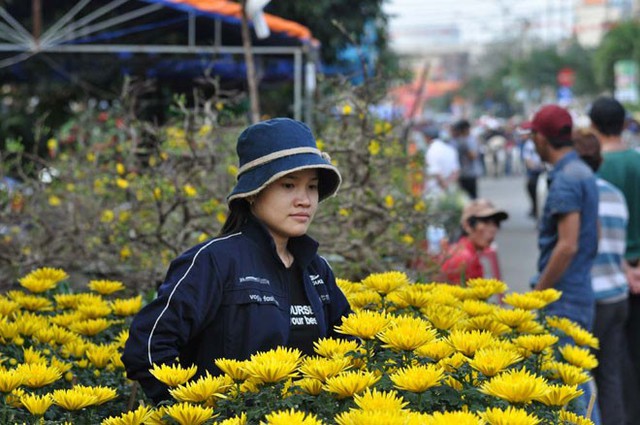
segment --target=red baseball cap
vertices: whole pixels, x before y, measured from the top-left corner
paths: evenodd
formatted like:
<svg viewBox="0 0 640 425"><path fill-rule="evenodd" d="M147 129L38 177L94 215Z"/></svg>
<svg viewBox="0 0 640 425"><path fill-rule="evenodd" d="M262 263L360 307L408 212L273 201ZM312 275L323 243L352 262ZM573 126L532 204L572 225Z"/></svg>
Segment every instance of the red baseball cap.
<svg viewBox="0 0 640 425"><path fill-rule="evenodd" d="M540 133L549 139L571 140L571 136L573 123L571 115L566 109L554 104L550 104L543 107L535 114L533 120L525 123L520 127L528 128L532 131Z"/></svg>

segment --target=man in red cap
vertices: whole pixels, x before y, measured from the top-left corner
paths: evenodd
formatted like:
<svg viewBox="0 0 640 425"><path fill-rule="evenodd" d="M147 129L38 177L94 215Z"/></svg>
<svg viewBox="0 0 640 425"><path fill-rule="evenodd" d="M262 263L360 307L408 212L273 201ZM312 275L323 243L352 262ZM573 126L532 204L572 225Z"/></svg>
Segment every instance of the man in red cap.
<svg viewBox="0 0 640 425"><path fill-rule="evenodd" d="M562 298L546 307L546 314L568 318L588 330L592 330L595 313L595 296L592 288L590 272L597 253L598 241L598 208L599 196L595 177L590 167L581 160L573 148L572 135L573 122L571 116L567 110L556 105L546 105L537 112L530 124L531 135L541 159L554 167L549 174L550 185L539 226L539 245L538 276L534 283L534 290L542 290L552 288L562 291ZM586 413L586 404L593 389L587 385L584 396L580 398ZM598 423L599 415L597 407L592 418Z"/></svg>

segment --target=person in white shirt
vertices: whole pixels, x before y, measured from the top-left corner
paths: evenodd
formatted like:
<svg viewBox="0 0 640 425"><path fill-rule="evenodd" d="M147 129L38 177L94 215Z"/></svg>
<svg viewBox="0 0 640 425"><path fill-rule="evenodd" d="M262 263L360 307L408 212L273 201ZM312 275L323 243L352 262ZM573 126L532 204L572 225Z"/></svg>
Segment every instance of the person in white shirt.
<svg viewBox="0 0 640 425"><path fill-rule="evenodd" d="M439 131L437 127L433 126L426 126L421 129L427 144L427 148L425 156L426 178L426 182L424 190L424 197L428 199L437 199L456 188L460 170L459 157L456 149L439 138Z"/></svg>

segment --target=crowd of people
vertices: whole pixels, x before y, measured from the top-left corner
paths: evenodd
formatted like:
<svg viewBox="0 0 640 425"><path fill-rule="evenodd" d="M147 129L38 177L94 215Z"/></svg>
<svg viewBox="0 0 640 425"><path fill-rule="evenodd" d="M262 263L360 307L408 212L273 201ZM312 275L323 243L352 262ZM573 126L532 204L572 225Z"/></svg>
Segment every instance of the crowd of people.
<svg viewBox="0 0 640 425"><path fill-rule="evenodd" d="M425 196L433 201L453 190L462 190L469 196L460 218L460 235L440 252L442 279L455 284L486 275L479 256L492 245L503 221L510 215L487 199L478 198L478 179L484 175L498 175L506 171L526 174L526 190L531 193L541 173L547 172L547 196L541 209L532 196L532 216L538 218L538 273L531 280L531 290L552 288L562 291L561 298L546 308L548 313L573 320L600 338L595 383L583 386L584 413L590 412L588 400L598 400L591 417L596 424L640 424L640 412L635 401L640 393L640 170L640 151L631 147L622 137L626 116L625 108L612 97L601 97L589 107L589 126L576 126L570 111L557 105L546 105L511 133L520 139L515 143L507 133L493 128L480 139L469 121L461 120L451 124L446 138L436 125L421 126L426 166ZM313 341L333 334L335 327L351 310L327 261L317 254L318 244L306 234L320 202L339 191L341 173L319 149L308 126L287 118L277 118L249 126L238 138L239 175L237 183L228 197L229 216L219 236L190 249L172 262L165 281L158 287L158 297L145 307L133 321L123 358L129 378L139 381L146 394L157 403L168 397L168 389L148 372L153 363L194 363L204 371L217 372L210 359L220 357L244 359L257 352L280 346L294 347L313 355ZM509 160L509 144L520 152Z"/></svg>
<svg viewBox="0 0 640 425"><path fill-rule="evenodd" d="M522 122L511 135L496 129L483 133L474 142L468 121L463 120L452 124L446 138L430 127L425 156L426 175L425 196L436 202L443 190L463 190L471 200L464 206L461 222L461 237L452 243L440 255L442 278L453 284L486 274L478 257L491 245L502 222L509 216L486 199L478 199L477 180L479 176L496 176L507 171L523 170L526 177L525 187L531 201L530 216L537 220L539 253L536 274L531 280L531 290L557 289L563 292L561 298L546 309L548 314L569 318L594 334L600 341L600 348L596 353L599 364L594 373L595 382L584 386L583 405L586 413L590 400L597 400L591 417L595 424L640 424L640 410L636 402L640 389L640 210L640 150L624 133L629 121L624 106L613 97L600 97L590 105L585 119L578 118L567 109L554 104L541 106L530 121ZM538 205L538 186L543 173L546 192L543 205ZM518 155L510 155L509 144L519 151ZM511 158L511 167L504 167L505 158ZM435 153L430 152L432 146L439 146ZM516 157L520 167L513 167Z"/></svg>

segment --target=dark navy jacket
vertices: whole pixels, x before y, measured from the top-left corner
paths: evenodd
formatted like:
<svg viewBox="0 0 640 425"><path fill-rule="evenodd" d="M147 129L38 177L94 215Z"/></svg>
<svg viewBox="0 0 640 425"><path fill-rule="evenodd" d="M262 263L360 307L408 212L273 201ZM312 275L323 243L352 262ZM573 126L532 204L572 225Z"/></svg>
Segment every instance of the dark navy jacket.
<svg viewBox="0 0 640 425"><path fill-rule="evenodd" d="M209 371L214 374L219 373L213 362L218 358L246 359L256 352L287 345L290 329L290 303L286 286L286 269L277 254L273 240L265 228L258 222L250 220L240 232L211 240L190 249L172 262L164 282L159 286L157 298L141 310L133 320L122 358L129 378L139 381L146 394L156 402L169 397L166 386L155 379L148 371L154 364L175 363L177 359L184 366L197 365L199 374ZM317 243L307 235L290 239L289 249L303 273L304 288L317 320L320 336L339 336L332 330L350 310L347 300L336 284L334 275L328 263L317 254Z"/></svg>

